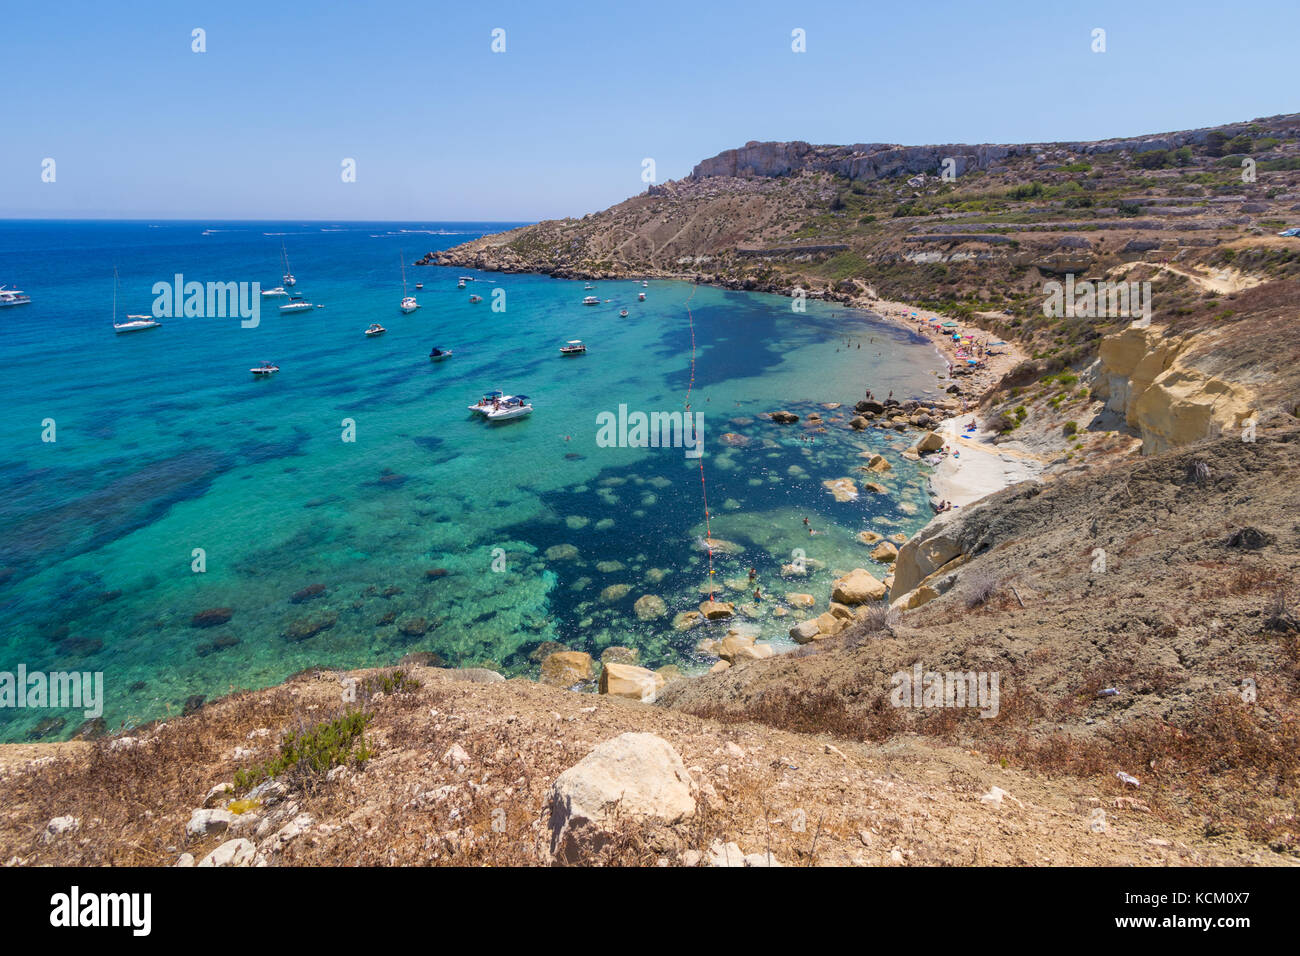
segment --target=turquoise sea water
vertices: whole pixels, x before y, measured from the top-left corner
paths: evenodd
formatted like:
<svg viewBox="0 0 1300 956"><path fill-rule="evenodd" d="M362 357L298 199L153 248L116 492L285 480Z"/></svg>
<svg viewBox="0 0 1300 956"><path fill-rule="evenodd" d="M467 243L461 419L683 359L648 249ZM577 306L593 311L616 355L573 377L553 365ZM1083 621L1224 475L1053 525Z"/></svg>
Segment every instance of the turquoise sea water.
<svg viewBox="0 0 1300 956"><path fill-rule="evenodd" d="M791 620L771 613L785 591L811 592L823 609L833 575L871 562L857 531L911 532L928 520L923 467L897 457L909 439L890 433L775 425L757 415L778 408L840 416L818 403L857 401L865 389L902 398L937 395L939 360L930 344L866 315L815 301L797 315L788 299L670 282L580 282L409 265L413 259L502 226L447 223L38 223L0 222L0 282L29 292L34 304L0 310L4 374L0 443L0 669L103 671L110 728L176 713L188 697L276 683L304 667L385 665L412 651L433 651L450 664L488 664L515 675L537 672L528 655L544 640L598 653L608 644L635 645L648 665L702 666L692 649L708 630L674 631L672 614L695 608L708 584L700 462L673 448L599 447L596 417L602 411L680 412L691 380L692 311L696 354L691 410L705 413L704 467L713 536L744 550L713 556L719 598L751 604L747 573L754 566L765 599L734 622L782 645ZM238 318L176 318L151 331L114 336L111 323L114 265L120 270L119 312L148 313L158 280L279 283L282 238L302 294L326 308L281 317L267 298L258 328L242 328ZM43 740L70 736L84 719L75 711L0 709L0 741L26 740L42 719ZM864 450L888 454L890 493L838 503L821 482L859 473ZM530 396L537 410L525 420L489 425L466 408L492 387ZM642 621L633 603L647 593L663 598L667 615ZM402 252L419 312L400 314ZM779 577L801 548L814 572L799 581ZM589 344L586 356L562 358L557 346L576 337ZM247 371L266 359L281 365L279 375L259 381ZM229 608L229 621L205 628L196 614ZM455 350L448 362L427 360L432 345ZM505 312L492 312L493 290L505 290ZM374 321L389 331L375 340L361 334ZM206 553L206 572L192 570L194 549ZM54 419L56 442L41 441L46 419ZM355 442L344 442L344 419L355 421ZM610 301L583 308L588 293ZM458 273L478 280L458 291Z"/></svg>

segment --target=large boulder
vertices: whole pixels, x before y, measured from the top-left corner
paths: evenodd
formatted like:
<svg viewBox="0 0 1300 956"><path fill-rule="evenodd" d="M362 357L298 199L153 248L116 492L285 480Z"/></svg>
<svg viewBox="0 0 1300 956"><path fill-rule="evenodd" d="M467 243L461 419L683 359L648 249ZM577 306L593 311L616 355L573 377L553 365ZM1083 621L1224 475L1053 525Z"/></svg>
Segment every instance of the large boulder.
<svg viewBox="0 0 1300 956"><path fill-rule="evenodd" d="M942 450L944 443L943 437L932 431L927 431L917 441L912 447L912 451L918 454L922 454Z"/></svg>
<svg viewBox="0 0 1300 956"><path fill-rule="evenodd" d="M590 680L592 676L592 658L588 653L573 651L562 651L549 654L542 663L538 682L554 686L567 687Z"/></svg>
<svg viewBox="0 0 1300 956"><path fill-rule="evenodd" d="M841 604L853 606L881 599L886 595L885 585L864 569L858 568L833 582L832 593L832 600Z"/></svg>
<svg viewBox="0 0 1300 956"><path fill-rule="evenodd" d="M599 683L599 693L652 703L667 681L663 676L646 668L628 664L610 662L603 665Z"/></svg>
<svg viewBox="0 0 1300 956"><path fill-rule="evenodd" d="M691 817L696 810L690 780L680 756L666 740L648 733L626 733L597 745L588 756L558 777L549 791L551 851L556 863L571 864L586 862L609 842L615 819L621 823L655 822L670 825Z"/></svg>
<svg viewBox="0 0 1300 956"><path fill-rule="evenodd" d="M916 588L926 577L963 552L958 536L961 528L960 518L963 512L954 510L940 514L901 547L894 563L894 578L891 596L895 599Z"/></svg>
<svg viewBox="0 0 1300 956"><path fill-rule="evenodd" d="M699 612L706 620L721 620L732 616L735 612L734 604L727 602L710 601L706 600L699 605Z"/></svg>

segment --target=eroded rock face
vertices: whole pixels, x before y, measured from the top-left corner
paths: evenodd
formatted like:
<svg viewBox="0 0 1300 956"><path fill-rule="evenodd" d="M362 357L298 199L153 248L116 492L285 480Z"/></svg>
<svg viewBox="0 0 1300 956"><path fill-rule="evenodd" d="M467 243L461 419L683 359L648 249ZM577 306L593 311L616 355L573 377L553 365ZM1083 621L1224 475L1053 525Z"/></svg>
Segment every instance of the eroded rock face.
<svg viewBox="0 0 1300 956"><path fill-rule="evenodd" d="M1094 396L1105 400L1107 409L1123 416L1127 424L1141 434L1144 454L1153 454L1221 435L1239 428L1242 422L1256 414L1256 400L1248 384L1224 378L1191 364L1187 356L1194 350L1204 350L1215 332L1195 336L1171 336L1163 327L1130 327L1102 339L1093 384Z"/></svg>
<svg viewBox="0 0 1300 956"><path fill-rule="evenodd" d="M590 860L610 839L610 826L615 818L632 823L651 821L672 825L692 816L696 810L689 777L680 756L666 740L648 733L626 733L598 745L589 755L558 777L549 792L551 849L556 864L575 864Z"/></svg>
<svg viewBox="0 0 1300 956"><path fill-rule="evenodd" d="M915 589L925 578L963 552L958 536L960 512L952 511L939 515L900 548L894 562L894 579L891 591L891 604L897 603L898 599Z"/></svg>

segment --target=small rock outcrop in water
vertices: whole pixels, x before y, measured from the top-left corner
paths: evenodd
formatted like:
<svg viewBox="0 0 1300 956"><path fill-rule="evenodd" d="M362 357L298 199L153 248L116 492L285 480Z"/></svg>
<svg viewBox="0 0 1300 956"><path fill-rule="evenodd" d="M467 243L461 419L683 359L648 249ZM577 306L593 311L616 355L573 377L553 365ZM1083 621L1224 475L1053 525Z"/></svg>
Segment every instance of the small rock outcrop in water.
<svg viewBox="0 0 1300 956"><path fill-rule="evenodd" d="M549 793L551 852L557 864L585 863L610 841L613 820L630 823L653 822L671 825L693 816L696 808L689 777L680 756L666 740L648 733L626 733L597 745L588 756L558 776Z"/></svg>

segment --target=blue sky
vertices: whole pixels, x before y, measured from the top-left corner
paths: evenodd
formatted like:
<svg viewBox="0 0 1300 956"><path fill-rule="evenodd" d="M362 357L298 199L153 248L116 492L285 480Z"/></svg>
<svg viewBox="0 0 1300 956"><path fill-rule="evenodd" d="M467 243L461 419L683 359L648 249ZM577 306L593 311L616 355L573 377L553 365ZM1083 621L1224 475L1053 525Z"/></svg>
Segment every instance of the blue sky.
<svg viewBox="0 0 1300 956"><path fill-rule="evenodd" d="M698 160L750 140L929 143L1092 139L1204 126L1300 110L1295 50L1300 30L1300 2L1124 2L814 2L474 2L170 2L6 4L0 120L0 217L268 218L438 220L524 220L592 212L641 191L641 159L654 158L659 180L685 176ZM1091 30L1107 30L1107 52L1091 52ZM356 159L357 182L340 181L342 159ZM191 52L191 30L206 30L207 53ZM791 52L791 30L806 30L807 53ZM491 52L491 30L506 30L506 53ZM56 182L40 182L45 157L56 161Z"/></svg>

